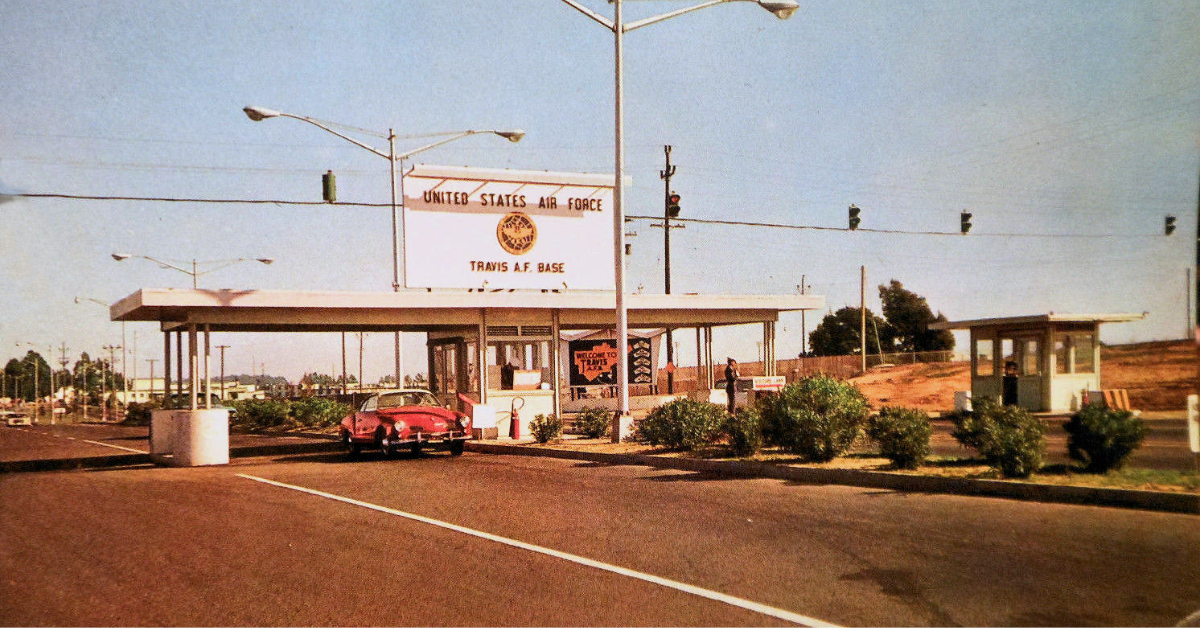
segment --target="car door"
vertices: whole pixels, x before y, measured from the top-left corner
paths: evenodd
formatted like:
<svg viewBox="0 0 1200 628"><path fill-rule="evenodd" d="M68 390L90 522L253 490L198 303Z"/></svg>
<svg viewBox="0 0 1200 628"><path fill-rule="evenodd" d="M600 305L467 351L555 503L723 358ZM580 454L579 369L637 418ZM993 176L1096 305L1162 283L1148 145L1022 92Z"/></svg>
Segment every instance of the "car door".
<svg viewBox="0 0 1200 628"><path fill-rule="evenodd" d="M378 395L371 395L362 405L359 411L355 413L355 434L359 436L372 436L379 423L377 411Z"/></svg>

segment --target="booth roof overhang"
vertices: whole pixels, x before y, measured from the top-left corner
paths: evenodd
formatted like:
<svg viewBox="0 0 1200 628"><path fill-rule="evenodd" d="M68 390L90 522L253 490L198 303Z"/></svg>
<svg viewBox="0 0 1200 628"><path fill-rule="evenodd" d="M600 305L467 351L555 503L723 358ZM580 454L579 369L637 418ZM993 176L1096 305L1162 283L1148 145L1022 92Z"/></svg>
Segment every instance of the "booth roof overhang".
<svg viewBox="0 0 1200 628"><path fill-rule="evenodd" d="M112 321L159 322L164 331L182 330L194 323L215 332L286 332L389 331L428 332L476 326L485 321L487 325L550 325L556 311L560 329L599 329L614 325L614 294L610 292L547 293L531 292L354 292L174 289L141 289L110 306ZM629 326L635 328L715 326L775 322L781 312L825 309L825 297L818 295L761 295L631 294L626 297Z"/></svg>
<svg viewBox="0 0 1200 628"><path fill-rule="evenodd" d="M937 330L969 329L980 327L1002 327L1026 325L1043 325L1053 323L1109 323L1130 322L1144 319L1146 313L1135 314L1131 313L1085 314L1062 314L1052 312L1045 314L1022 316L939 322L930 324L928 329Z"/></svg>

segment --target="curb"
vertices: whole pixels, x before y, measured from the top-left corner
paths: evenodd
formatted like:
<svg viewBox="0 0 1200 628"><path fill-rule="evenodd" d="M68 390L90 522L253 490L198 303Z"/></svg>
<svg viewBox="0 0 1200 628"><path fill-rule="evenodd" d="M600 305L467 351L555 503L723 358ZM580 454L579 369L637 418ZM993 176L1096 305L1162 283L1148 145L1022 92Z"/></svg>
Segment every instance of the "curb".
<svg viewBox="0 0 1200 628"><path fill-rule="evenodd" d="M146 466L156 463L151 454L132 453L78 458L42 459L4 462L0 462L0 473L25 473L141 466ZM317 442L310 442L269 445L253 445L234 448L230 448L230 459L270 456L279 456L343 451L345 447L338 441L321 440Z"/></svg>
<svg viewBox="0 0 1200 628"><path fill-rule="evenodd" d="M621 465L637 465L713 474L724 476L772 478L806 484L830 484L911 492L1004 498L1051 503L1116 507L1173 513L1200 514L1200 495L1136 490L1021 483L1008 481L916 476L889 472L797 467L760 462L688 459L638 454L609 454L594 452L544 449L515 445L467 442L466 450L482 453L547 457Z"/></svg>

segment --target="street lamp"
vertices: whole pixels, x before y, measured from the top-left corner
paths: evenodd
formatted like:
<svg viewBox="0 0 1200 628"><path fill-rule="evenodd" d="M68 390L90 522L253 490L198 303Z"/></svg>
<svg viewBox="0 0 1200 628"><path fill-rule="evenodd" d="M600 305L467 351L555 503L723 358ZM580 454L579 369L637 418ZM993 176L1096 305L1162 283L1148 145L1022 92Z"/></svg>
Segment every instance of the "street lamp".
<svg viewBox="0 0 1200 628"><path fill-rule="evenodd" d="M798 8L798 3L793 0L709 0L693 6L632 22L624 23L622 16L622 0L610 0L614 7L614 19L609 19L582 5L576 0L561 0L615 34L615 172L613 229L616 301L619 415L614 421L613 441L621 440L620 420L629 414L627 337L628 329L627 309L625 304L623 179L624 173L624 142L623 61L623 34L629 31L708 7L735 1L754 2L781 19L788 19Z"/></svg>
<svg viewBox="0 0 1200 628"><path fill-rule="evenodd" d="M406 280L402 281L399 257L399 243L401 238L402 220L398 208L403 202L403 178L399 180L399 191L397 185L397 164L401 163L400 170L403 171L402 161L409 157L428 150L468 136L479 134L493 134L515 143L520 141L526 133L521 130L471 130L448 133L446 137L397 155L395 147L396 136L393 129L389 129L386 137L389 147L385 152L330 128L329 124L310 117L291 114L256 106L246 106L242 110L253 122L278 117L290 118L308 123L347 141L378 156L389 160L391 179L391 196L393 260L393 291L399 292L402 286L406 287ZM398 387L403 385L401 374L400 332L395 332L395 373ZM370 133L382 138L382 134Z"/></svg>
<svg viewBox="0 0 1200 628"><path fill-rule="evenodd" d="M197 289L198 277L242 262L255 261L267 265L272 264L275 260L271 258L240 258L229 260L223 260L203 261L191 260L191 270L178 266L173 263L148 256L123 253L114 253L110 255L117 262L132 258L144 259L156 263L162 268L173 269L191 276L193 281L193 289ZM205 270L198 269L201 264L214 266ZM180 260L171 260L177 262Z"/></svg>

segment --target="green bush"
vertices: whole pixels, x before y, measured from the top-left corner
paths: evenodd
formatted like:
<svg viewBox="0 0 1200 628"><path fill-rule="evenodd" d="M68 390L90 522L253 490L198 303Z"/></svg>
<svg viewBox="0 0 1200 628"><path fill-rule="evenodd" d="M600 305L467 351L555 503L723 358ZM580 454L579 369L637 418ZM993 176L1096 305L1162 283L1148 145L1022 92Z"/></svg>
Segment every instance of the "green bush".
<svg viewBox="0 0 1200 628"><path fill-rule="evenodd" d="M996 415L993 423L987 427L981 439L981 452L989 461L992 466L1000 470L1005 477L1014 478L1025 478L1039 470L1045 453L1045 423L1025 410L1012 406L1006 406Z"/></svg>
<svg viewBox="0 0 1200 628"><path fill-rule="evenodd" d="M290 414L295 423L302 427L315 428L323 428L336 425L346 416L352 412L352 407L346 404L339 403L333 399L321 397L313 397L291 402L290 407Z"/></svg>
<svg viewBox="0 0 1200 628"><path fill-rule="evenodd" d="M709 444L718 437L727 414L723 407L711 403L682 398L670 402L654 409L638 425L634 439L658 447L689 450Z"/></svg>
<svg viewBox="0 0 1200 628"><path fill-rule="evenodd" d="M981 438L990 416L994 415L999 406L997 401L984 397L972 400L972 410L961 410L945 415L955 425L951 435L963 446L979 451L981 446Z"/></svg>
<svg viewBox="0 0 1200 628"><path fill-rule="evenodd" d="M123 423L127 425L145 426L150 424L153 410L158 409L158 404L153 402L145 403L133 402L128 405Z"/></svg>
<svg viewBox="0 0 1200 628"><path fill-rule="evenodd" d="M916 469L924 462L930 451L930 439L932 431L928 415L920 410L895 407L883 407L879 414L870 418L867 428L868 435L879 444L882 455L890 460L898 469Z"/></svg>
<svg viewBox="0 0 1200 628"><path fill-rule="evenodd" d="M265 399L252 399L236 402L237 415L233 425L251 430L266 429L286 427L290 425L290 404L287 400Z"/></svg>
<svg viewBox="0 0 1200 628"><path fill-rule="evenodd" d="M1086 464L1086 471L1100 473L1121 468L1129 455L1139 447L1146 437L1148 430L1141 419L1128 410L1109 409L1098 404L1088 404L1062 425L1068 433L1068 449L1070 458Z"/></svg>
<svg viewBox="0 0 1200 628"><path fill-rule="evenodd" d="M785 386L779 394L765 399L762 404L763 433L769 443L775 444L813 461L827 462L845 453L861 433L870 411L868 401L854 385L825 376L814 376Z"/></svg>
<svg viewBox="0 0 1200 628"><path fill-rule="evenodd" d="M735 415L728 415L723 426L723 431L727 438L732 452L738 457L748 457L753 455L761 449L763 444L762 423L761 415L755 407L739 408Z"/></svg>
<svg viewBox="0 0 1200 628"><path fill-rule="evenodd" d="M556 415L552 414L547 415L539 414L529 424L530 431L535 440L539 443L547 443L561 436L563 428L563 423Z"/></svg>
<svg viewBox="0 0 1200 628"><path fill-rule="evenodd" d="M610 431L612 418L610 412L598 407L586 407L577 414L575 425L586 438L602 438L608 435Z"/></svg>
<svg viewBox="0 0 1200 628"><path fill-rule="evenodd" d="M949 415L956 425L953 435L962 444L975 449L986 458L990 465L999 470L1006 477L1026 478L1039 469L1045 453L1045 423L1017 406L1004 406L991 399L981 398L973 401L973 410Z"/></svg>

